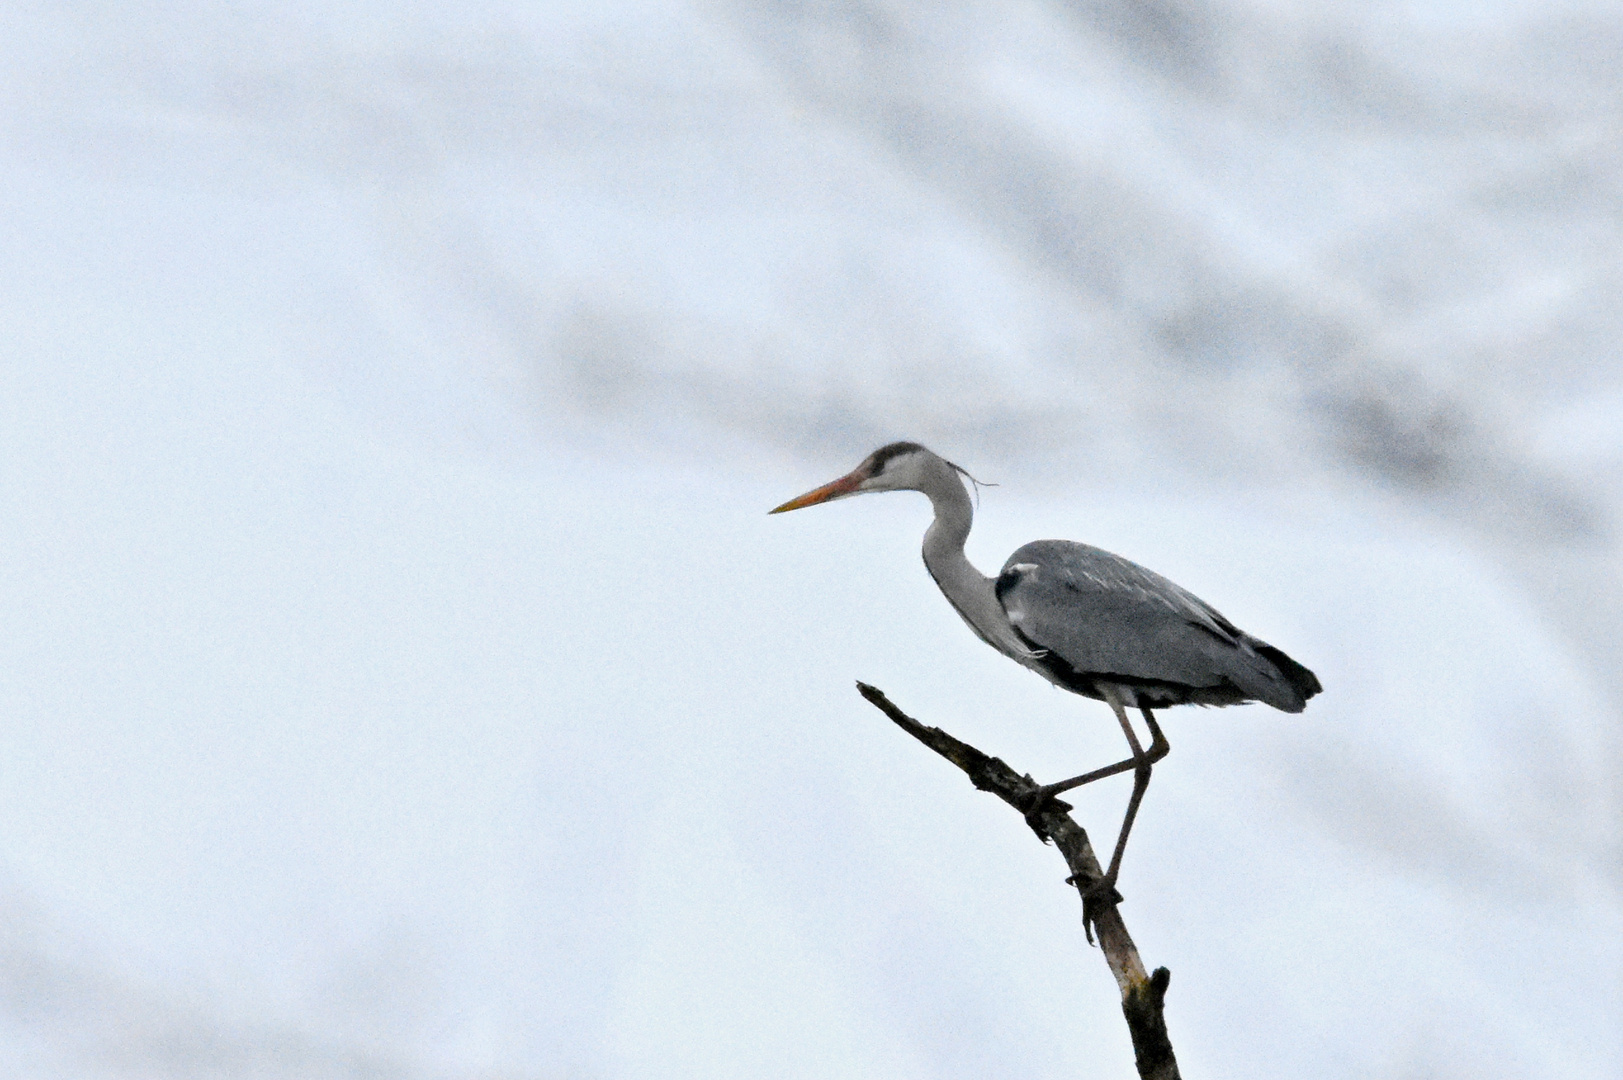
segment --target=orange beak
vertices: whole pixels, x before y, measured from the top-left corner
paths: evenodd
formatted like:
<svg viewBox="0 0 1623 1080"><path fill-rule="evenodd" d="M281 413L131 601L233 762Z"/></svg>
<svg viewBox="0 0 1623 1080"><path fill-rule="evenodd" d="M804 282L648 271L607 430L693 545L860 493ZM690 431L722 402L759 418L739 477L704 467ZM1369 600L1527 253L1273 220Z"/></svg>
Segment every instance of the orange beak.
<svg viewBox="0 0 1623 1080"><path fill-rule="evenodd" d="M856 491L865 477L854 472L832 482L793 499L771 510L769 514L776 514L815 505Z"/></svg>

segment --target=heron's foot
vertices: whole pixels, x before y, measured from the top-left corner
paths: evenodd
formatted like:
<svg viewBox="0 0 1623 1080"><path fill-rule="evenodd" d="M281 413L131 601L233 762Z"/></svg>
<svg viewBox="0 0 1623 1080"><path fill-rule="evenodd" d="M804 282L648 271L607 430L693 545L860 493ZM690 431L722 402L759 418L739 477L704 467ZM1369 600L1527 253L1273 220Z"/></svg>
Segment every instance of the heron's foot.
<svg viewBox="0 0 1623 1080"><path fill-rule="evenodd" d="M1033 784L1035 789L1031 792L1022 808L1028 825L1045 843L1049 842L1049 837L1041 821L1042 814L1053 808L1067 813L1072 809L1071 805L1054 797L1057 792L1065 789L1058 785L1049 785L1037 786L1028 774L1025 781Z"/></svg>
<svg viewBox="0 0 1623 1080"><path fill-rule="evenodd" d="M1083 897L1083 920L1085 933L1090 944L1095 942L1093 931L1098 915L1107 908L1113 908L1124 900L1115 887L1115 877L1108 875L1103 875L1090 883L1079 883L1075 875L1066 879L1066 883L1078 888Z"/></svg>

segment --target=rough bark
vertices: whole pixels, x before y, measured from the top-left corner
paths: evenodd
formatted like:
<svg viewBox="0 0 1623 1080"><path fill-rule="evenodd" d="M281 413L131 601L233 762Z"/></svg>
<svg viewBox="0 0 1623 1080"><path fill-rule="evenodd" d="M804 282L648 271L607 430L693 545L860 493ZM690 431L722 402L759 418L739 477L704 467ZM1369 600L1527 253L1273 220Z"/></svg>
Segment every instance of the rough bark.
<svg viewBox="0 0 1623 1080"><path fill-rule="evenodd" d="M1117 908L1115 895L1087 897L1087 889L1104 874L1085 831L1070 816L1071 805L1053 798L1034 813L1028 813L1040 785L1002 762L934 727L927 727L903 713L878 689L858 681L859 692L901 728L964 771L977 789L991 792L1022 814L1041 839L1052 842L1067 862L1072 882L1084 896L1084 923L1091 941L1094 934L1120 989L1139 1074L1145 1080L1178 1080L1179 1072L1164 1021L1164 999L1171 975L1165 967L1147 973Z"/></svg>

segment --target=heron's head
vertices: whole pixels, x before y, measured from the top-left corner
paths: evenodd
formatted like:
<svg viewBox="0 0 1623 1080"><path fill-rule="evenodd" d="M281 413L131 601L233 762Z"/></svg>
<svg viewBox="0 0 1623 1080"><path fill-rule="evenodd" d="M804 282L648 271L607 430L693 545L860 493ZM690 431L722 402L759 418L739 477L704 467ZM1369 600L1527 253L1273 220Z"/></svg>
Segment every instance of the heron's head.
<svg viewBox="0 0 1623 1080"><path fill-rule="evenodd" d="M896 442L874 451L851 473L789 501L769 512L780 513L862 493L901 490L928 491L932 481L938 482L943 472L950 477L955 468L921 445L909 442Z"/></svg>

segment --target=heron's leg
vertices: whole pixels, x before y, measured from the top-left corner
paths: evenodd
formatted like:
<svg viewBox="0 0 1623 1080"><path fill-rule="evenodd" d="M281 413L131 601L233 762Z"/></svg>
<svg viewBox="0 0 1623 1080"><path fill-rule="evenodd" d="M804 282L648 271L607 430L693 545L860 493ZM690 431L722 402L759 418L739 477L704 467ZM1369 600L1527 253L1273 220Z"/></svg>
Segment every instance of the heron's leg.
<svg viewBox="0 0 1623 1080"><path fill-rule="evenodd" d="M1042 786L1035 797L1044 800L1061 793L1110 776L1133 770L1137 767L1138 761L1131 758L1070 779Z"/></svg>
<svg viewBox="0 0 1623 1080"><path fill-rule="evenodd" d="M1141 705L1141 709L1152 735L1152 743L1147 751L1140 750L1136 737L1128 726L1130 745L1135 751L1135 757L1062 781L1042 786L1037 794L1038 805L1055 795L1107 777L1138 769L1144 760L1152 765L1168 755L1170 746L1149 708ZM1118 701L1112 705L1123 725L1128 724Z"/></svg>
<svg viewBox="0 0 1623 1080"><path fill-rule="evenodd" d="M1152 744L1146 753L1151 764L1157 763L1168 755L1170 751L1170 745L1155 719L1152 711L1148 706L1140 705L1140 711L1152 735Z"/></svg>
<svg viewBox="0 0 1623 1080"><path fill-rule="evenodd" d="M1134 754L1132 761L1135 773L1135 783L1108 869L1103 876L1083 889L1085 919L1089 919L1088 906L1103 897L1108 902L1120 902L1114 887L1129 835L1150 780L1153 764L1170 753L1170 746L1149 707L1141 705L1140 709L1152 736L1152 743L1148 751L1143 750L1119 700L1114 694L1107 698L1116 714Z"/></svg>
<svg viewBox="0 0 1623 1080"><path fill-rule="evenodd" d="M1144 752L1119 701L1112 698L1111 703L1134 754L1136 765L1134 786L1108 869L1103 878L1092 889L1112 886L1116 880L1129 835L1138 810L1151 778L1153 762L1159 759ZM1164 757L1170 748L1148 708L1141 708L1152 733L1151 753L1159 752L1159 757Z"/></svg>

